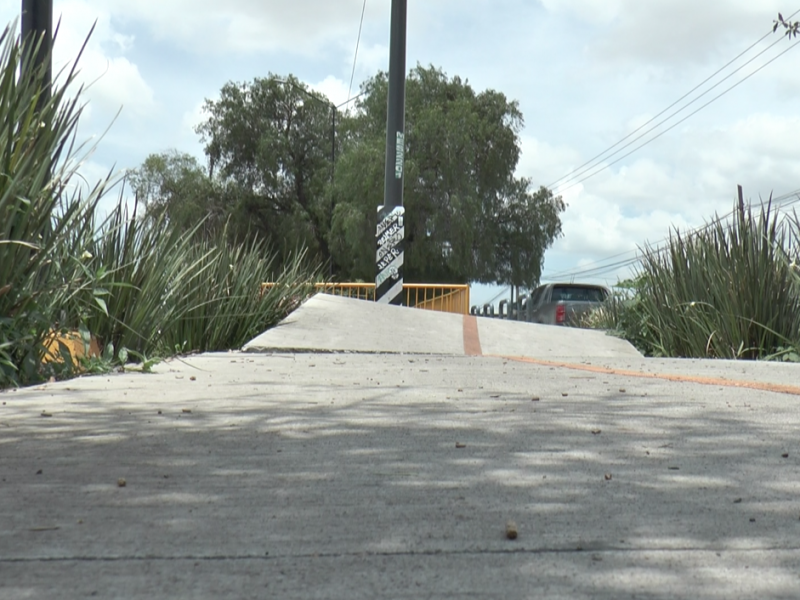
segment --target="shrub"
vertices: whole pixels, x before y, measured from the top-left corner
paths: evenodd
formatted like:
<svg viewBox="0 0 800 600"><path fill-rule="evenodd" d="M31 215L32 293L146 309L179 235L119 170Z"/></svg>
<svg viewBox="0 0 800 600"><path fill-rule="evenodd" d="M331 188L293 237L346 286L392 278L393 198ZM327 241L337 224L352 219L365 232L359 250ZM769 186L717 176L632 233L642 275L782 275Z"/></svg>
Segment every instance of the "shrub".
<svg viewBox="0 0 800 600"><path fill-rule="evenodd" d="M77 332L88 345L92 335L104 346L102 358L106 367L137 356L146 366L153 363L147 356L236 348L283 317L295 304L294 299L307 296L319 269L306 265L301 251L285 265L276 265L264 246L254 242L232 246L223 230L216 239L197 242L191 232L181 233L172 228L164 215L137 215L136 205L129 211L120 192L119 201L104 220L98 220L98 204L118 180L110 175L86 191L73 184L85 149L74 142L81 110L80 89L74 91L75 67L56 76L61 83L48 98L42 95L45 67L33 71L25 64L21 45L8 26L0 37L0 387L30 383L53 376L68 377L82 370L97 371L96 365L76 365L64 343L60 345L65 360L43 362L47 347L53 348L52 331ZM262 296L260 283L269 280L280 284Z"/></svg>
<svg viewBox="0 0 800 600"><path fill-rule="evenodd" d="M755 215L752 209L739 212L732 222L725 224L719 221L712 226L697 233L686 235L674 230L665 249L646 247L635 277L624 292L617 291L608 301L597 318L601 325L628 339L646 354L658 356L762 359L794 357L800 348L800 277L797 266L797 252L800 245L800 224L796 215L781 219L779 212L769 202Z"/></svg>

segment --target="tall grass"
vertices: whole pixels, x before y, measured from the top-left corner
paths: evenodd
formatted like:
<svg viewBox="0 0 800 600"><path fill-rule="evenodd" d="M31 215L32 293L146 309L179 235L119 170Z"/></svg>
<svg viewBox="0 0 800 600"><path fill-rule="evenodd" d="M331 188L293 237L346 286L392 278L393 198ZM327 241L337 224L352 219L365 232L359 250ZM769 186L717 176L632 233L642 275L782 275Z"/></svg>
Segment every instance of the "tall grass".
<svg viewBox="0 0 800 600"><path fill-rule="evenodd" d="M74 136L81 110L76 93L72 99L66 93L74 85L75 71L60 73L64 84L46 99L44 95L45 67L34 69L24 56L33 57L37 52L23 53L20 43L8 26L0 35L0 385L36 379L41 361L43 340L54 320L54 306L66 306L81 286L79 282L65 281L57 274L62 260L70 260L64 242L87 227L82 216L102 197L103 185L98 186L84 198L68 197L69 181L76 171Z"/></svg>
<svg viewBox="0 0 800 600"><path fill-rule="evenodd" d="M746 359L795 358L800 352L800 273L797 267L798 250L800 246L800 224L795 213L782 219L778 211L768 203L754 213L752 209L739 212L733 221L727 224L717 221L715 225L698 233L686 235L673 231L666 249L646 248L630 290L614 295L596 317L600 325L614 330L648 354L658 356Z"/></svg>
<svg viewBox="0 0 800 600"><path fill-rule="evenodd" d="M111 359L124 361L126 355L163 356L185 352L236 348L283 317L299 300L309 294L319 269L305 265L301 252L286 265L277 265L265 248L257 243L230 245L224 231L216 239L198 243L192 232L175 231L164 216L139 214L135 207L129 211L121 197L106 218L100 218L99 204L117 181L110 175L87 190L73 185L84 149L75 144L76 130L82 108L73 70L59 73L60 84L46 101L41 94L46 71L42 68L25 77L19 74L32 72L24 61L20 42L7 27L0 37L0 387L31 383L53 375L68 376L74 373L70 359L60 365L44 364L45 340L53 330L78 330L96 335ZM280 283L262 296L259 284L267 280Z"/></svg>
<svg viewBox="0 0 800 600"><path fill-rule="evenodd" d="M193 231L181 232L171 228L163 214L138 215L135 207L130 213L121 203L97 229L100 233L86 240L85 265L97 281L94 293L104 306L93 311L87 321L88 328L104 344L112 343L116 348L126 348L145 355L229 349L239 347L254 336L275 323L294 307L293 299L304 298L311 292L317 270L305 265L303 253L299 253L285 265L276 264L273 255L260 243L230 244L225 230L214 239L198 241ZM279 284L262 295L260 286L263 281L274 281Z"/></svg>

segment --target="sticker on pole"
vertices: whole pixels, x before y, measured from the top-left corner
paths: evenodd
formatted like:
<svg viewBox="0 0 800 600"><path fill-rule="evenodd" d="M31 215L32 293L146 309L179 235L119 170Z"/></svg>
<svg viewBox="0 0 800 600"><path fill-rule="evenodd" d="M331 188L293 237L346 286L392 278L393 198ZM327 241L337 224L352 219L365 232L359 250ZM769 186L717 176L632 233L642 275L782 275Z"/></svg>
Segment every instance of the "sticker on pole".
<svg viewBox="0 0 800 600"><path fill-rule="evenodd" d="M395 168L395 179L403 179L404 163L404 133L399 131L396 134L396 145Z"/></svg>
<svg viewBox="0 0 800 600"><path fill-rule="evenodd" d="M404 227L404 208L379 206L378 211L378 216L376 236L376 300L381 303L394 304L402 304L403 280L404 245L405 232Z"/></svg>

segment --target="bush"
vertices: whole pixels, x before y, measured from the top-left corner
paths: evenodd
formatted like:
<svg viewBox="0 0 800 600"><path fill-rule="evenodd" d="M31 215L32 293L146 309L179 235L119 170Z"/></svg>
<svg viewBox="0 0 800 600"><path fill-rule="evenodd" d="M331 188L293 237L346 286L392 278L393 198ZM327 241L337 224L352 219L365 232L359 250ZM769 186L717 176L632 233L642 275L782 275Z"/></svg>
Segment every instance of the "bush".
<svg viewBox="0 0 800 600"><path fill-rule="evenodd" d="M612 296L596 317L598 324L629 340L647 355L681 357L706 357L740 359L794 359L800 351L800 273L797 266L797 254L800 247L800 223L795 215L782 219L769 202L755 216L752 209L739 212L733 222L725 224L719 221L698 233L682 235L677 230L672 233L666 249L645 248L635 278Z"/></svg>
<svg viewBox="0 0 800 600"><path fill-rule="evenodd" d="M122 192L116 207L102 222L98 218L98 204L117 181L110 175L85 192L73 184L85 148L75 144L76 129L82 109L79 90L74 91L75 67L56 76L60 84L47 100L42 94L45 68L32 72L24 61L21 45L8 26L0 37L0 387L32 383L53 376L66 377L88 366L75 364L68 355L64 361L43 363L47 339L54 331L78 331L88 345L90 333L102 343L105 364L124 363L130 355L149 365L148 356L236 348L283 317L295 304L293 299L307 296L318 271L305 265L301 251L285 266L276 265L265 248L257 243L230 245L223 230L216 239L197 243L190 233L175 232L163 215L140 215L125 206ZM281 284L262 296L260 284L267 279Z"/></svg>

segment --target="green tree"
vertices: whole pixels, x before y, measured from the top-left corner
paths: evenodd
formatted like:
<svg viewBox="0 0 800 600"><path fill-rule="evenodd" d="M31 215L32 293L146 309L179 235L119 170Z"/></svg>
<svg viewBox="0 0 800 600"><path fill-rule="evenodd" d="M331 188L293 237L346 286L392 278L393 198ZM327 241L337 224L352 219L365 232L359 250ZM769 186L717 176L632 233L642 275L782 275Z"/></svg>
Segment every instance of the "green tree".
<svg viewBox="0 0 800 600"><path fill-rule="evenodd" d="M512 190L512 197L502 205L497 222L498 239L495 248L496 262L490 266L495 271L484 273L484 281L496 281L518 287L532 288L538 285L544 261L544 254L546 247L540 240L554 240L561 232L561 224L559 214L566 208L560 197L554 197L552 191L543 186L535 192L530 193L531 183L526 179L518 179L516 183L516 190Z"/></svg>
<svg viewBox="0 0 800 600"><path fill-rule="evenodd" d="M468 282L473 281L534 285L539 279L544 252L561 232L560 216L565 204L545 188L532 193L530 181L514 175L520 155L519 136L524 120L516 102L493 90L476 93L468 82L446 76L440 69L417 66L408 76L406 92L406 158L404 203L407 208L405 270L408 281ZM374 276L374 237L377 205L382 202L387 89L387 75L382 72L363 85L364 94L354 115L341 124L341 155L336 164L335 209L332 222L331 251L345 278L371 280Z"/></svg>
<svg viewBox="0 0 800 600"><path fill-rule="evenodd" d="M327 98L309 90L303 83L291 76L283 79L271 74L247 83L229 83L222 87L218 100L206 100L204 108L208 119L196 128L204 143L211 177L225 186L231 200L227 209L254 233L264 238L285 255L301 246L323 261L328 260L331 211L329 185L332 165L330 151L332 108Z"/></svg>
<svg viewBox="0 0 800 600"><path fill-rule="evenodd" d="M230 215L225 190L209 178L195 157L174 150L163 153L149 155L141 166L128 174L128 182L137 200L145 206L148 213L152 215L165 213L171 226L182 231L192 230L202 222L202 226L197 232L207 239L215 236Z"/></svg>

